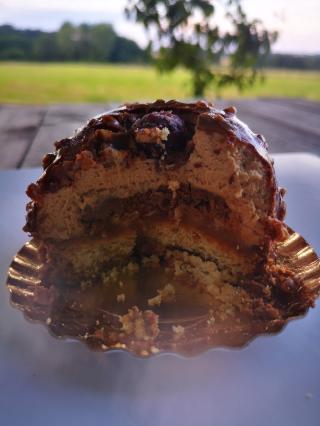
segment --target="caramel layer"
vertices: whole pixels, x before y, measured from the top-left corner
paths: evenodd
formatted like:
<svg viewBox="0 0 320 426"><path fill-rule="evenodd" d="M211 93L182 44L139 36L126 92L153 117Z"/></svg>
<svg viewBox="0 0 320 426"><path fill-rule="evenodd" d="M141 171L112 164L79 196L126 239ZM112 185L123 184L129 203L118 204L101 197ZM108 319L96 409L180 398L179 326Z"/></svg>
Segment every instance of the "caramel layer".
<svg viewBox="0 0 320 426"><path fill-rule="evenodd" d="M135 215L140 218L144 218L152 216L159 216L169 217L174 215L176 209L180 207L192 209L200 213L204 220L211 221L216 217L221 220L228 220L230 212L229 208L222 197L204 190L195 188L188 184L178 184L177 188L161 186L156 190L149 190L144 193L139 193L131 197L125 198L108 198L102 201L99 205L92 207L87 207L82 216L82 221L89 224L97 223L97 224L114 222L121 219L122 222L130 221L130 218L135 219Z"/></svg>
<svg viewBox="0 0 320 426"><path fill-rule="evenodd" d="M189 184L182 184L176 188L160 186L157 190L150 190L144 193L139 193L134 196L126 198L107 198L98 205L93 207L87 207L82 214L81 221L85 225L87 233L92 236L104 234L109 236L120 235L124 229L136 229L139 234L147 234L149 229L158 224L172 228L174 233L174 227L184 227L187 232L195 232L203 236L207 240L218 241L226 249L238 250L248 253L262 251L256 247L248 246L245 241L241 241L239 232L237 232L238 227L243 226L237 219L237 214L232 212L222 197L204 190L193 187Z"/></svg>

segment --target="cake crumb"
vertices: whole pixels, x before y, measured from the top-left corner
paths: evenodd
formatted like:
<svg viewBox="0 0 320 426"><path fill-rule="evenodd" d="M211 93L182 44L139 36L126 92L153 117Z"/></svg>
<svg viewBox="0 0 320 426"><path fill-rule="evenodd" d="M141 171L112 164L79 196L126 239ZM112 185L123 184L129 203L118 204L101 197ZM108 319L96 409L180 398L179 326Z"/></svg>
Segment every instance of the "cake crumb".
<svg viewBox="0 0 320 426"><path fill-rule="evenodd" d="M104 272L101 274L101 278L102 284L106 285L110 283L111 282L116 282L119 276L119 272L116 267L113 267L112 269L106 272Z"/></svg>
<svg viewBox="0 0 320 426"><path fill-rule="evenodd" d="M127 272L130 273L134 273L139 272L139 266L138 264L133 262L129 262L125 268L123 269Z"/></svg>
<svg viewBox="0 0 320 426"><path fill-rule="evenodd" d="M241 188L239 189L237 189L239 190L235 192L235 198L239 198L238 199L242 197L243 193L243 189Z"/></svg>
<svg viewBox="0 0 320 426"><path fill-rule="evenodd" d="M216 321L215 317L211 314L208 318L207 323L209 326L213 326L214 325Z"/></svg>
<svg viewBox="0 0 320 426"><path fill-rule="evenodd" d="M49 325L52 323L52 318L50 317L49 316L46 320L46 324Z"/></svg>
<svg viewBox="0 0 320 426"><path fill-rule="evenodd" d="M179 181L171 180L168 183L168 188L173 192L180 188L180 183Z"/></svg>
<svg viewBox="0 0 320 426"><path fill-rule="evenodd" d="M84 290L91 286L92 285L91 281L87 280L84 280L83 282L82 280L80 286L82 290Z"/></svg>
<svg viewBox="0 0 320 426"><path fill-rule="evenodd" d="M183 326L179 325L173 325L172 328L173 331L178 338L182 336L185 332L185 328Z"/></svg>
<svg viewBox="0 0 320 426"><path fill-rule="evenodd" d="M108 284L110 280L110 276L104 273L102 274L101 275L101 280L103 285L107 285Z"/></svg>
<svg viewBox="0 0 320 426"><path fill-rule="evenodd" d="M117 268L114 267L114 269L113 267L110 273L110 276L111 280L116 281L118 277L119 273L117 269Z"/></svg>
<svg viewBox="0 0 320 426"><path fill-rule="evenodd" d="M118 303L123 302L125 302L125 294L123 293L119 294L118 294L116 298L116 299Z"/></svg>
<svg viewBox="0 0 320 426"><path fill-rule="evenodd" d="M172 180L171 179L168 183L168 187L171 191L173 195L172 195L174 200L175 199L177 195L177 190L178 190L180 186L180 182Z"/></svg>
<svg viewBox="0 0 320 426"><path fill-rule="evenodd" d="M150 346L152 347L150 349L151 353L155 354L160 352L160 349L154 346Z"/></svg>
<svg viewBox="0 0 320 426"><path fill-rule="evenodd" d="M172 284L167 284L161 289L157 290L158 294L158 295L152 298L148 299L148 304L149 306L153 306L157 305L160 306L162 302L170 302L174 301L175 293L175 289Z"/></svg>
<svg viewBox="0 0 320 426"><path fill-rule="evenodd" d="M220 307L219 311L219 315L218 315L220 320L224 321L233 317L235 317L236 313L235 311L235 307L228 303L226 303L226 304Z"/></svg>
<svg viewBox="0 0 320 426"><path fill-rule="evenodd" d="M137 306L135 306L127 311L129 312L119 318L122 324L122 331L128 335L133 335L136 339L145 341L154 339L159 333L158 321L158 317L155 313L150 310L140 311Z"/></svg>
<svg viewBox="0 0 320 426"><path fill-rule="evenodd" d="M148 301L148 305L151 306L156 306L156 305L160 306L161 304L162 299L161 298L160 294L158 294L158 295L152 298L149 298Z"/></svg>
<svg viewBox="0 0 320 426"><path fill-rule="evenodd" d="M117 348L122 349L126 349L126 345L123 343L118 342L114 344L114 347Z"/></svg>
<svg viewBox="0 0 320 426"><path fill-rule="evenodd" d="M232 307L230 307L226 309L226 313L227 317L234 316L235 312L234 307L230 306Z"/></svg>
<svg viewBox="0 0 320 426"><path fill-rule="evenodd" d="M104 344L102 344L101 347L101 349L105 350L109 349L107 348L109 347Z"/></svg>

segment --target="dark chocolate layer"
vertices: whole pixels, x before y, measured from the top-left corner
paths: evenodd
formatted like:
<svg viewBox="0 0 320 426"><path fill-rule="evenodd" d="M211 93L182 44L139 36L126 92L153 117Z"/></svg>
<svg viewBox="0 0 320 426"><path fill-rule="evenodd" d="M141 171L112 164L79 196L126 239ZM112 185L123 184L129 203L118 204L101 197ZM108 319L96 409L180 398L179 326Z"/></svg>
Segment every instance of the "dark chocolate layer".
<svg viewBox="0 0 320 426"><path fill-rule="evenodd" d="M220 220L227 220L229 216L230 212L229 208L222 197L197 188L193 188L190 184L182 184L173 192L170 188L162 186L155 190L149 190L144 193L139 193L131 197L125 198L108 198L101 201L100 204L94 207L87 207L84 211L82 217L82 222L88 226L88 231L100 232L108 226L112 228L117 220L127 225L138 219L143 221L147 218L158 217L162 219L169 218L174 215L175 209L182 207L191 214L201 213L201 220L199 220L199 224L208 222L212 228L213 215ZM180 213L183 214L183 209Z"/></svg>

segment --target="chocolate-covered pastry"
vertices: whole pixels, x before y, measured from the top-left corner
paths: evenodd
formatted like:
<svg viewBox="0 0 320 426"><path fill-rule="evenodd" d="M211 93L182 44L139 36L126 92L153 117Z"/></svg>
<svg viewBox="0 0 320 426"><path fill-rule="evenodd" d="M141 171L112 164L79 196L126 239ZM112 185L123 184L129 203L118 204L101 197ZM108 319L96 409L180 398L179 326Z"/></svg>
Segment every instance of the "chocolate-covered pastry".
<svg viewBox="0 0 320 426"><path fill-rule="evenodd" d="M43 159L44 173L37 182L29 186L27 193L32 200L28 205L27 222L24 229L41 242L44 264L43 275L49 285L82 285L89 282L93 285L105 284L120 287L116 302L123 303L126 299L126 280L134 281L139 288L148 285L146 279L152 269L160 284L155 296L146 299L146 305L156 308L163 303L174 303L176 293L195 287L220 319L244 316L252 318L281 317L285 306L292 295L298 295L294 304L297 314L310 303L307 296L299 292L299 283L285 271L278 272L273 255L275 244L288 235L283 221L285 210L283 199L284 191L278 188L272 161L268 155L264 138L255 134L237 118L235 108L220 110L205 102L185 103L160 100L149 104L130 104L94 118L74 136L56 143L56 150ZM284 284L289 278L290 286Z"/></svg>

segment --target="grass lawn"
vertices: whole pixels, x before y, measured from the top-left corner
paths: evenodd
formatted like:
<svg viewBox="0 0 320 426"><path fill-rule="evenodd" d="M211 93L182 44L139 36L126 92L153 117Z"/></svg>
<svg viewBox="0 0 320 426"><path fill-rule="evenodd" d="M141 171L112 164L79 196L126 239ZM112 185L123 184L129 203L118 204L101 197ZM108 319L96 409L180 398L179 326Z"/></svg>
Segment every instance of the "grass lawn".
<svg viewBox="0 0 320 426"><path fill-rule="evenodd" d="M28 104L64 102L68 103L143 100L159 98L186 98L191 97L191 90L188 73L181 69L171 74L159 75L152 67L138 66L61 63L49 64L0 62L0 103L24 103ZM234 88L227 88L222 92L222 96L228 98L264 96L275 97L302 97L316 100L320 100L320 72L306 72L279 70L268 70L266 74L266 79L264 83L259 83L252 88L240 93ZM214 92L210 90L205 96L214 98Z"/></svg>

